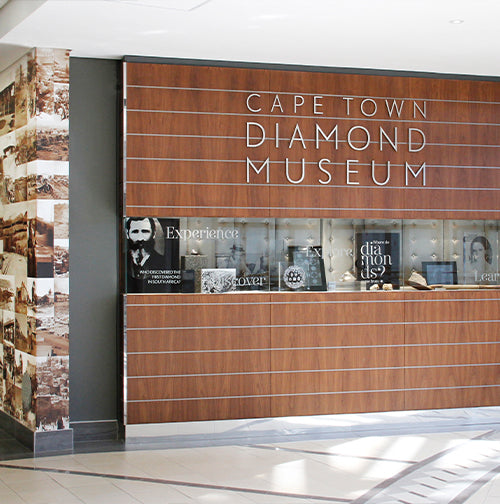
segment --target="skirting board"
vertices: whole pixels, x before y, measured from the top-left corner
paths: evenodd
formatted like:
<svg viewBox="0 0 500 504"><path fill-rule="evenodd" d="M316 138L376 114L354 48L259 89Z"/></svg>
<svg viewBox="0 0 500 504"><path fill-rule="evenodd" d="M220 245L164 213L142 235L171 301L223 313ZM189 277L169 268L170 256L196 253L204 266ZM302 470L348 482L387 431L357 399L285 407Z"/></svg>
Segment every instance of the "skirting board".
<svg viewBox="0 0 500 504"><path fill-rule="evenodd" d="M74 442L110 441L123 439L124 435L124 430L122 425L116 420L99 420L95 421L78 421L70 422L70 426L74 432Z"/></svg>
<svg viewBox="0 0 500 504"><path fill-rule="evenodd" d="M387 434L413 434L419 432L448 432L476 429L500 427L500 407L480 407L476 408L402 411L394 412L285 417L278 418L153 424L126 425L126 449L143 449L148 447L179 448L205 446L240 445L289 441L297 441L305 439L326 439Z"/></svg>
<svg viewBox="0 0 500 504"><path fill-rule="evenodd" d="M58 453L73 451L73 428L50 431L32 431L4 412L0 411L0 427L26 447L33 451L34 455L39 455L51 453Z"/></svg>

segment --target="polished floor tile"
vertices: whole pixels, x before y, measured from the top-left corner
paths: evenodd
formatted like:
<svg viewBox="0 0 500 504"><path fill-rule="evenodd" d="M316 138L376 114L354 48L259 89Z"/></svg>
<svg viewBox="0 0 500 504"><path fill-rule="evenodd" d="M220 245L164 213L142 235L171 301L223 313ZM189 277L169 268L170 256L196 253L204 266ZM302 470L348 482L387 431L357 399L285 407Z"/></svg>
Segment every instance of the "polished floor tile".
<svg viewBox="0 0 500 504"><path fill-rule="evenodd" d="M0 504L7 504L119 504L325 504L500 504L500 411L494 408L487 419L478 423L458 421L453 429L448 415L445 430L439 419L423 426L410 416L407 424L398 416L396 427L388 417L385 431L381 423L362 432L348 427L340 431L333 428L341 419L334 417L331 430L324 427L290 431L284 420L280 421L284 431L265 436L248 437L248 432L236 442L233 436L223 444L221 436L213 447L205 439L198 446L186 447L193 444L192 440L179 444L181 435L190 437L177 426L175 432L177 448L148 440L146 450L137 442L127 449L91 453L85 450L75 450L73 454L33 458L21 452L18 458L6 457L0 460ZM205 436L197 425L192 435ZM211 428L213 433L224 433L219 425ZM5 435L0 441L10 442ZM266 430L265 421L260 426Z"/></svg>

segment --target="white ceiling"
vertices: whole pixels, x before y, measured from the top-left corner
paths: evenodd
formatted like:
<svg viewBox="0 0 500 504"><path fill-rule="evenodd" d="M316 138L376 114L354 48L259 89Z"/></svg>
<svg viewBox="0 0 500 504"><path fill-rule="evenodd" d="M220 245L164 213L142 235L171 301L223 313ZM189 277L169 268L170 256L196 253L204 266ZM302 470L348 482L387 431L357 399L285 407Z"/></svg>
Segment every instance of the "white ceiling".
<svg viewBox="0 0 500 504"><path fill-rule="evenodd" d="M53 47L71 49L73 57L120 58L127 55L309 65L335 67L368 68L491 76L500 76L500 0L9 0L0 10L0 70L6 67L31 47Z"/></svg>

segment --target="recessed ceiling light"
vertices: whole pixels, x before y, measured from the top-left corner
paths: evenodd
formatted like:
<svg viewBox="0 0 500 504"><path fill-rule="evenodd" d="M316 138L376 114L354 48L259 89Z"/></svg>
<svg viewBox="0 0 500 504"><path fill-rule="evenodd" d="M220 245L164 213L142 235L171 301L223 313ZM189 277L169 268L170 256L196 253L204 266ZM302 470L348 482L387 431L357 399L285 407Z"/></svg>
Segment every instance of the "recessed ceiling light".
<svg viewBox="0 0 500 504"><path fill-rule="evenodd" d="M463 24L464 22L464 20L460 19L453 19L449 21L452 24Z"/></svg>

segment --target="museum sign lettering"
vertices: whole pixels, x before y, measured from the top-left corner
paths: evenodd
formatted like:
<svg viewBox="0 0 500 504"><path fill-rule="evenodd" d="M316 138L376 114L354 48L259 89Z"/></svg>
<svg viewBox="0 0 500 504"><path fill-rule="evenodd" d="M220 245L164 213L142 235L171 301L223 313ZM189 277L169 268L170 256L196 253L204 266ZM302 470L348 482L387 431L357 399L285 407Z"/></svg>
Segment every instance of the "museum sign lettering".
<svg viewBox="0 0 500 504"><path fill-rule="evenodd" d="M285 156L281 161L287 183L298 185L305 182L308 170L314 170L316 184L322 185L343 183L348 186L359 185L359 172L368 166L369 177L374 186L391 185L391 171L395 169L390 159L382 163L371 160L359 160L360 154L374 144L380 153L405 152L409 154L423 153L427 142L426 131L416 127L387 125L393 120L398 120L404 111L411 114L413 121L425 121L427 117L427 101L420 100L337 97L293 95L293 100L287 97L289 108L285 107L283 97L278 94L271 96L268 108L264 108L264 93L253 92L245 96L245 108L256 117L246 122L246 146L249 151L246 160L246 182L270 183L271 156L259 160L251 150L262 146L267 140L270 151L290 151L297 148L304 153L322 149L326 143L331 154L327 157L318 157L313 163L307 162L305 156ZM404 170L404 182L406 186L415 184L426 185L426 162L422 159L417 162L406 160L402 166L400 162L396 168ZM343 116L335 118L325 116L324 109L330 100L340 101ZM289 120L291 116L296 120L290 135L283 135L282 118ZM345 119L352 119L354 111L364 117L356 119L360 124L345 125ZM339 160L339 150L346 148L353 155ZM308 115L301 115L305 107Z"/></svg>

